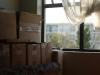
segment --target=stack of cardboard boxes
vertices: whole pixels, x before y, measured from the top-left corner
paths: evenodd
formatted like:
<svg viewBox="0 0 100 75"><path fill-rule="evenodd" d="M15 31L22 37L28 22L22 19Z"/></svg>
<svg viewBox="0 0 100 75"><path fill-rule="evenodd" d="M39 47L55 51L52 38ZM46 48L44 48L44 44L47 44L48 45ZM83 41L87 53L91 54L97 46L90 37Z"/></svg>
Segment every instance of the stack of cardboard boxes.
<svg viewBox="0 0 100 75"><path fill-rule="evenodd" d="M0 40L5 39L17 39L16 26L16 13L17 12L8 10L0 9ZM0 46L0 67L10 67L10 44L5 43L7 44L5 44L1 43Z"/></svg>
<svg viewBox="0 0 100 75"><path fill-rule="evenodd" d="M39 15L34 14L25 12L21 12L21 14L19 22L19 37L17 40L18 33L17 35L16 16L16 12L14 11L12 11L0 9L0 40L2 40L6 39L4 43L0 43L0 68L2 67L19 66L23 66L27 65L31 66L32 65L36 65L44 63L52 62L52 43L48 42L41 43L41 27L40 23L41 19L41 16ZM52 73L47 74L49 75L61 75L61 73L59 72L56 72Z"/></svg>
<svg viewBox="0 0 100 75"><path fill-rule="evenodd" d="M41 16L39 15L34 14L25 12L21 12L21 14L19 22L19 37L17 40L17 34L18 36L17 32L16 19L16 12L12 11L4 10L5 9L0 9L0 36L1 34L0 39L1 40L7 39L4 41L6 42L0 43L0 67L6 67L15 66L36 65L49 62L52 62L52 44L50 43L41 43L41 27L40 23L41 19Z"/></svg>

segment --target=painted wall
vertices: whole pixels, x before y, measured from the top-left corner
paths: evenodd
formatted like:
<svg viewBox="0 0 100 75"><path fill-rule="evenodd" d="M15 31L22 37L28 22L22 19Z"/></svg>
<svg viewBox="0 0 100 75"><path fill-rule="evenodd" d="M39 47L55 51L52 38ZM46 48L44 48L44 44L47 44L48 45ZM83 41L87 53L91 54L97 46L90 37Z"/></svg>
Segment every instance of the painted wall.
<svg viewBox="0 0 100 75"><path fill-rule="evenodd" d="M19 0L0 0L0 7L3 8L10 10L19 11Z"/></svg>
<svg viewBox="0 0 100 75"><path fill-rule="evenodd" d="M28 13L33 13L37 14L37 0L20 0L19 3L19 10L21 11L30 12Z"/></svg>
<svg viewBox="0 0 100 75"><path fill-rule="evenodd" d="M40 15L42 14L42 0L37 0L37 14Z"/></svg>

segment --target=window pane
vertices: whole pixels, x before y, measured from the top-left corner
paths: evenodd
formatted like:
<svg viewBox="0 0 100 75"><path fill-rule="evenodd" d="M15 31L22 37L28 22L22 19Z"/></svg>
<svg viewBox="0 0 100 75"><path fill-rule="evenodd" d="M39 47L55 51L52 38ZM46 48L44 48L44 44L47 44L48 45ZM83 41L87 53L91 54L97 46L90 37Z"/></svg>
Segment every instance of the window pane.
<svg viewBox="0 0 100 75"><path fill-rule="evenodd" d="M53 0L55 4L56 3L62 3L62 1L60 0Z"/></svg>
<svg viewBox="0 0 100 75"><path fill-rule="evenodd" d="M45 20L45 40L44 38L45 42L52 42L53 46L53 48L72 48L70 49L75 48L79 48L79 39L80 41L79 33L79 29L80 29L79 25L75 25L75 26L70 24L65 15L65 13L63 7L58 7L60 8L46 8L45 11L45 17L46 15Z"/></svg>
<svg viewBox="0 0 100 75"><path fill-rule="evenodd" d="M62 0L53 0L55 4L56 3L62 3ZM69 2L75 2L73 1L77 2L80 2L80 0L69 0Z"/></svg>
<svg viewBox="0 0 100 75"><path fill-rule="evenodd" d="M100 32L94 30L93 26L94 18L94 14L91 14L93 15L87 18L86 19L84 25L84 48L87 49L100 49Z"/></svg>
<svg viewBox="0 0 100 75"><path fill-rule="evenodd" d="M52 4L51 0L45 0L45 4Z"/></svg>
<svg viewBox="0 0 100 75"><path fill-rule="evenodd" d="M80 0L69 0L69 2L75 2L73 1L77 2L80 2Z"/></svg>
<svg viewBox="0 0 100 75"><path fill-rule="evenodd" d="M53 0L54 4L61 3L62 3L62 0ZM45 0L45 4L52 4L52 0ZM75 2L80 2L80 0L75 0ZM69 2L74 2L74 0L70 0ZM76 5L77 5L77 4L76 3Z"/></svg>

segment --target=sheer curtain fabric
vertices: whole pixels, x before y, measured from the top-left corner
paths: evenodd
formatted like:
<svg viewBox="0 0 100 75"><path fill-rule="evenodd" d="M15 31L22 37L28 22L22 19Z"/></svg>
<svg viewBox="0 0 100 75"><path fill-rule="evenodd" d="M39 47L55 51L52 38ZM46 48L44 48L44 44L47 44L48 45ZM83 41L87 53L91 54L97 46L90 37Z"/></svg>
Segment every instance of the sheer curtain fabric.
<svg viewBox="0 0 100 75"><path fill-rule="evenodd" d="M93 13L95 14L94 29L100 29L100 0L62 0L62 4L64 8L67 18L71 24L76 25L78 25L85 21L85 18L89 16ZM79 10L76 10L78 5L79 8L80 6Z"/></svg>

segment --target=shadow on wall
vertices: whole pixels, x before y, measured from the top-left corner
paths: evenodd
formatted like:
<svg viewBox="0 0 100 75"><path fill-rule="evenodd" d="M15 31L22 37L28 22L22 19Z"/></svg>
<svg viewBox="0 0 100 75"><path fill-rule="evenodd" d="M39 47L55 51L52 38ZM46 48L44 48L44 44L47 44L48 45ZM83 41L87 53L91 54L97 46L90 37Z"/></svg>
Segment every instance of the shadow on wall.
<svg viewBox="0 0 100 75"><path fill-rule="evenodd" d="M6 8L4 9L10 10L19 11L19 0L0 0L0 7L2 8Z"/></svg>

